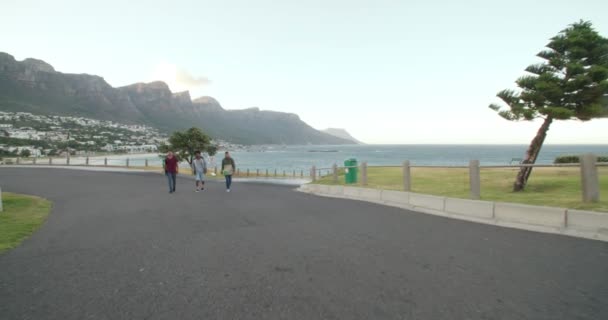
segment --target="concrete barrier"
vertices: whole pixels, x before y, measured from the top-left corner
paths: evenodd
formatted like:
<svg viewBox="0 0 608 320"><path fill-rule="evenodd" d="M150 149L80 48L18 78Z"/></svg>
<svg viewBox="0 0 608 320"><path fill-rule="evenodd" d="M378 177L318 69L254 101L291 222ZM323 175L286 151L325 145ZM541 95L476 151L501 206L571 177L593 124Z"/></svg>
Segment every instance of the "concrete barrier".
<svg viewBox="0 0 608 320"><path fill-rule="evenodd" d="M419 212L481 223L540 232L560 234L583 238L594 239L608 242L608 213L586 211L508 203L504 203L452 198L398 191L361 188L357 187L336 186L308 184L300 187L300 191L331 197L352 199L389 205Z"/></svg>
<svg viewBox="0 0 608 320"><path fill-rule="evenodd" d="M317 185L316 191L314 192L318 193L323 194L328 194L329 192L329 186L327 185Z"/></svg>
<svg viewBox="0 0 608 320"><path fill-rule="evenodd" d="M377 189L373 189L354 187L344 187L343 194L347 197L353 199L369 201L376 202L381 202L381 196L382 190Z"/></svg>
<svg viewBox="0 0 608 320"><path fill-rule="evenodd" d="M303 191L309 193L314 193L318 190L318 186L320 185L314 184L305 184L300 187L300 189Z"/></svg>
<svg viewBox="0 0 608 320"><path fill-rule="evenodd" d="M344 196L344 187L342 186L337 185L335 186L329 186L328 190L328 194L334 196Z"/></svg>
<svg viewBox="0 0 608 320"><path fill-rule="evenodd" d="M446 198L445 203L445 211L448 213L477 218L489 219L493 219L494 215L494 202L462 199L452 198Z"/></svg>
<svg viewBox="0 0 608 320"><path fill-rule="evenodd" d="M505 222L519 224L530 225L554 228L565 228L566 213L566 209L562 208L547 207L508 203L503 203L497 202L494 209L495 219L500 222Z"/></svg>
<svg viewBox="0 0 608 320"><path fill-rule="evenodd" d="M574 231L590 232L595 234L600 235L608 236L608 213L593 212L589 211L576 210L572 210L568 209L567 214L567 229Z"/></svg>
<svg viewBox="0 0 608 320"><path fill-rule="evenodd" d="M383 190L382 194L381 195L381 200L386 203L391 205L402 206L408 206L409 208L409 192L398 191L388 190Z"/></svg>
<svg viewBox="0 0 608 320"><path fill-rule="evenodd" d="M436 196L423 194L411 193L409 195L409 204L412 206L425 208L443 212L445 208L445 197Z"/></svg>

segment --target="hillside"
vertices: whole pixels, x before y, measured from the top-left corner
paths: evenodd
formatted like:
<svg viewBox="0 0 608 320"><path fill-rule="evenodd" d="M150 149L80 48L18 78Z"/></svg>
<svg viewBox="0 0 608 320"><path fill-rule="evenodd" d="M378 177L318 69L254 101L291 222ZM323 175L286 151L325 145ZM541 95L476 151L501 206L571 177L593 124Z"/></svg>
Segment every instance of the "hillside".
<svg viewBox="0 0 608 320"><path fill-rule="evenodd" d="M85 74L69 74L58 72L49 64L41 60L34 59L16 60L9 54L0 52L0 111L20 111L40 114L80 116L129 124L143 124L155 127L166 132L195 126L201 128L213 137L240 144L351 144L349 140L340 138L315 130L294 114L262 110L255 108L240 110L224 110L218 101L210 97L201 97L193 101L188 92L172 93L165 82L139 83L117 88L110 86L102 77Z"/></svg>
<svg viewBox="0 0 608 320"><path fill-rule="evenodd" d="M340 128L328 128L324 130L321 131L323 132L342 139L348 140L356 144L365 144L355 138L349 133L344 129Z"/></svg>

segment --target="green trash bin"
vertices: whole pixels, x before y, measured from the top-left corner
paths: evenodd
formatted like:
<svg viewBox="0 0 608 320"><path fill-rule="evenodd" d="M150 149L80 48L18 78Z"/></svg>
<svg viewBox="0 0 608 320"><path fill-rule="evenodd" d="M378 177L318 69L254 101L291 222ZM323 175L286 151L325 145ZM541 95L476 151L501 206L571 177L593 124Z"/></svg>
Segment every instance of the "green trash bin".
<svg viewBox="0 0 608 320"><path fill-rule="evenodd" d="M344 161L345 171L345 183L348 184L352 184L357 183L357 175L358 173L357 160L353 158Z"/></svg>

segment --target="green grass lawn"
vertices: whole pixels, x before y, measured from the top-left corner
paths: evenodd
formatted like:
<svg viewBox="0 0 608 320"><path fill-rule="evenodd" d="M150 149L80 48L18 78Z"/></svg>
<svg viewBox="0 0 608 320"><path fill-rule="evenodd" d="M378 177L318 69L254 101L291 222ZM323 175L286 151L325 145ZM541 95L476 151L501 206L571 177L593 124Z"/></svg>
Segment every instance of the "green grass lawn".
<svg viewBox="0 0 608 320"><path fill-rule="evenodd" d="M51 209L51 202L44 199L32 196L8 193L2 193L4 211L0 212L0 253L15 247L37 230L46 219Z"/></svg>
<svg viewBox="0 0 608 320"><path fill-rule="evenodd" d="M608 212L608 167L599 167L600 183L600 202L591 204L583 203L581 199L581 191L580 172L579 168L534 168L527 187L523 192L512 192L512 186L519 168L481 169L481 196L482 200L519 203L600 211ZM411 168L413 192L460 198L469 198L469 192L468 169L460 168ZM392 190L403 190L402 168L392 168L370 167L368 171L368 187ZM318 183L331 185L333 180L331 176L325 176ZM339 184L344 184L344 173L340 171Z"/></svg>

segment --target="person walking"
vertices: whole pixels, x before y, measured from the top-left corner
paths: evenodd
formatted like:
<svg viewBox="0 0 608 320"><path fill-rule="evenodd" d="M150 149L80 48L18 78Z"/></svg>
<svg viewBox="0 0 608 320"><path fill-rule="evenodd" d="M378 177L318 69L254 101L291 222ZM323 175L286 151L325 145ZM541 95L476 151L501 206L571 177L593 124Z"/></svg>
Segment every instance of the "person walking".
<svg viewBox="0 0 608 320"><path fill-rule="evenodd" d="M196 184L196 188L195 192L204 191L205 177L206 172L207 174L207 164L205 160L201 155L201 151L195 151L195 157L192 162L192 168L195 175Z"/></svg>
<svg viewBox="0 0 608 320"><path fill-rule="evenodd" d="M235 163L233 158L230 156L229 152L225 152L225 156L223 160L222 159L221 171L224 176L225 176L226 184L226 192L230 192L231 185L232 181L232 176L236 169Z"/></svg>
<svg viewBox="0 0 608 320"><path fill-rule="evenodd" d="M164 161L164 165L165 175L167 176L169 185L169 193L174 193L176 185L176 177L179 171L178 162L178 158L172 153L174 152L169 151Z"/></svg>

